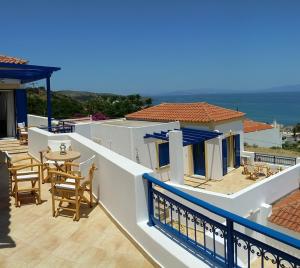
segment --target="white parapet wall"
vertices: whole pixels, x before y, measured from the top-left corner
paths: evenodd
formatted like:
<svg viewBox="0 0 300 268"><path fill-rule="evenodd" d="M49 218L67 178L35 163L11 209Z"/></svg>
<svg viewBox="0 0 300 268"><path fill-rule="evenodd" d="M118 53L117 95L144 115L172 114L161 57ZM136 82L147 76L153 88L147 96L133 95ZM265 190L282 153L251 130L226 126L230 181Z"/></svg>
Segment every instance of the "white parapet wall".
<svg viewBox="0 0 300 268"><path fill-rule="evenodd" d="M268 147L266 148L275 147L282 147L282 135L279 128L271 128L273 129L269 129L257 131L252 132L244 133L244 142L249 145L254 146L252 145L256 145L260 147Z"/></svg>
<svg viewBox="0 0 300 268"><path fill-rule="evenodd" d="M81 152L81 158L77 161L82 161L93 155L96 155L96 163L97 169L93 183L93 193L99 202L115 220L142 249L159 265L165 267L209 267L204 262L194 256L158 230L157 228L148 226L147 192L146 183L142 177L142 173L150 173L153 171L129 159L108 149L77 133L63 134L53 134L37 128L31 128L29 131L29 153L39 159L39 152L47 148L48 140L64 140L69 139L72 143L72 149Z"/></svg>
<svg viewBox="0 0 300 268"><path fill-rule="evenodd" d="M48 124L48 118L46 117L40 116L29 114L27 115L28 125L29 126L33 126L37 127L42 126L47 126ZM52 119L52 125L56 125L58 124L58 120L56 120Z"/></svg>

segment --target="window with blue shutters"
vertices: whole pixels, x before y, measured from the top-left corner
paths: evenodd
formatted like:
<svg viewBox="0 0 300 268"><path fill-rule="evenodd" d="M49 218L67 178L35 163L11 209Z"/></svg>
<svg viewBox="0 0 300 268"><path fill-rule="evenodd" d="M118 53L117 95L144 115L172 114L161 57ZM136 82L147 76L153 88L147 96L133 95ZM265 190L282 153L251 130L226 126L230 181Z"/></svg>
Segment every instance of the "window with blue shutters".
<svg viewBox="0 0 300 268"><path fill-rule="evenodd" d="M158 153L159 163L159 167L163 167L164 166L169 165L170 162L169 157L169 143L167 142L165 143L160 143L158 146Z"/></svg>

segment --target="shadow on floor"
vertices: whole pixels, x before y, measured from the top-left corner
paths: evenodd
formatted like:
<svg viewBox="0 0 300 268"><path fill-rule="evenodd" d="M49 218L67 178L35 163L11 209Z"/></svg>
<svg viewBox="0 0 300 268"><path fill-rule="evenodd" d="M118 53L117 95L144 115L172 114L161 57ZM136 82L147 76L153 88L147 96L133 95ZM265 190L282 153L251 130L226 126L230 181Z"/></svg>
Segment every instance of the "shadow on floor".
<svg viewBox="0 0 300 268"><path fill-rule="evenodd" d="M16 245L12 238L9 236L10 230L10 212L11 212L10 208L11 204L10 205L9 186L10 188L9 181L9 176L7 166L5 162L4 154L0 151L0 248L2 248L15 247Z"/></svg>

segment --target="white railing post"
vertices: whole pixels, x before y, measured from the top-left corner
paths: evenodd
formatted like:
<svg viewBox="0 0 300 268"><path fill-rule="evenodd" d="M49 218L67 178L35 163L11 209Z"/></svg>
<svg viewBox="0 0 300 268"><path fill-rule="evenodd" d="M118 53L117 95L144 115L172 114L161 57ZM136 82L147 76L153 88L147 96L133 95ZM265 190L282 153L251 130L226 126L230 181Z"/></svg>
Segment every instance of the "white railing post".
<svg viewBox="0 0 300 268"><path fill-rule="evenodd" d="M169 144L170 172L170 178L171 182L172 182L183 185L184 183L184 163L183 144L183 140L182 131L175 130L169 132Z"/></svg>

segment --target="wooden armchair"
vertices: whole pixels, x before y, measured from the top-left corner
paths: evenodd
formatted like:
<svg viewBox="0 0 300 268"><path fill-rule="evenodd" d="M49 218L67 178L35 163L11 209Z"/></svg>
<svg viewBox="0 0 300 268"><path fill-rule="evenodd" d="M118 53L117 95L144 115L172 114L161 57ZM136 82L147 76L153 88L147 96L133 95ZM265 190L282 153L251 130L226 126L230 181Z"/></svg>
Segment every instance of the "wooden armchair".
<svg viewBox="0 0 300 268"><path fill-rule="evenodd" d="M73 220L79 221L80 215L80 203L87 203L91 208L92 204L92 183L94 172L96 169L94 162L95 160L95 155L89 159L79 164L71 163L66 163L67 172L62 172L53 170L49 170L49 174L51 178L52 206L52 211L54 218L58 215L60 211L65 210L74 212ZM67 206L63 206L63 203L73 204L73 207ZM89 192L89 198L85 197L84 194L86 191ZM72 167L77 167L78 170L72 171ZM58 205L57 210L55 204L58 200Z"/></svg>
<svg viewBox="0 0 300 268"><path fill-rule="evenodd" d="M60 146L63 142L66 146L66 150L71 150L71 141L69 140L49 140L48 143L48 147L46 150L40 151L40 161L42 164L42 183L48 182L50 180L49 171L49 170L54 169L55 169L55 162L50 160L45 159L45 154L51 151L60 151ZM58 162L59 165L64 165L64 162ZM47 171L47 173L46 178L44 172Z"/></svg>
<svg viewBox="0 0 300 268"><path fill-rule="evenodd" d="M254 166L249 165L247 168L249 176L250 179L255 180L259 178L259 173L258 169Z"/></svg>
<svg viewBox="0 0 300 268"><path fill-rule="evenodd" d="M278 167L272 166L268 166L267 169L267 173L266 177L269 177L279 172L279 171Z"/></svg>
<svg viewBox="0 0 300 268"><path fill-rule="evenodd" d="M19 138L20 144L28 144L28 127L26 127L25 122L21 122L23 123L18 123L17 126L17 130Z"/></svg>
<svg viewBox="0 0 300 268"><path fill-rule="evenodd" d="M21 193L31 193L35 197L37 204L41 204L41 164L37 163L35 164L13 166L9 168L12 178L12 184L13 186L12 193L15 197L15 205L16 207L20 206L20 197ZM26 188L20 186L23 185L26 184Z"/></svg>
<svg viewBox="0 0 300 268"><path fill-rule="evenodd" d="M12 188L13 190L13 173L11 170L11 168L15 168L25 166L36 164L40 163L34 158L28 155L28 156L22 158L16 159L13 160L10 154L6 151L5 152L4 151L5 155L6 162L9 172L9 187L10 195L13 195ZM35 172L32 167L30 171L28 170L25 171L21 170L18 171L18 174L23 174L24 172L28 173L30 172L34 173Z"/></svg>

